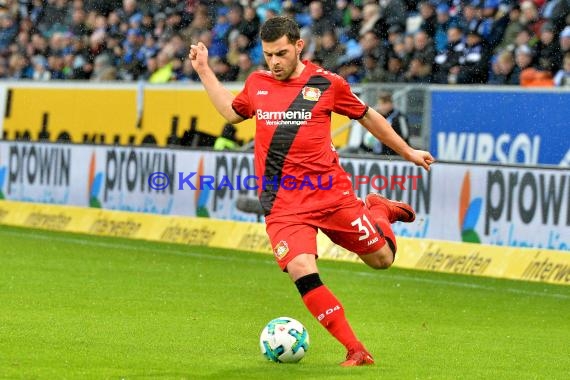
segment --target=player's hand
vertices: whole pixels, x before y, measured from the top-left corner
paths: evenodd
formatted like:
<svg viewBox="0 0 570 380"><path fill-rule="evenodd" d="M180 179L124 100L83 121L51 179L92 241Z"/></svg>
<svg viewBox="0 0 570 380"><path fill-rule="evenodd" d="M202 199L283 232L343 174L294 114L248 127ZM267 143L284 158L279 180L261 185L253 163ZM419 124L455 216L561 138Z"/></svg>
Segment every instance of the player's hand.
<svg viewBox="0 0 570 380"><path fill-rule="evenodd" d="M189 58L195 71L199 73L199 71L207 67L208 65L208 51L206 47L202 42L198 42L197 45L191 45L190 49Z"/></svg>
<svg viewBox="0 0 570 380"><path fill-rule="evenodd" d="M412 150L411 155L406 159L411 162L412 162L418 166L422 166L425 170L429 171L430 169L430 165L435 162L434 158L429 152L421 150Z"/></svg>

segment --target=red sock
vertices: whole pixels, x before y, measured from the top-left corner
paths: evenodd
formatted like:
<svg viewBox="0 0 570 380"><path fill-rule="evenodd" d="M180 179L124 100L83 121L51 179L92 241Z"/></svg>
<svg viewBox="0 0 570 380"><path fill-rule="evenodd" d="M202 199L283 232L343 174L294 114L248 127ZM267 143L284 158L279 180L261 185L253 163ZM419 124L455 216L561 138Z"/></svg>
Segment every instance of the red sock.
<svg viewBox="0 0 570 380"><path fill-rule="evenodd" d="M305 294L302 298L306 306L313 315L329 332L332 335L349 350L360 350L364 348L362 344L357 339L345 316L344 309L338 300L326 286L322 285Z"/></svg>
<svg viewBox="0 0 570 380"><path fill-rule="evenodd" d="M393 252L395 253L397 248L395 235L391 227L391 224L387 216L389 211L382 205L374 205L374 207L370 209L370 213L371 212L375 222L382 232L386 240L390 240L393 246Z"/></svg>

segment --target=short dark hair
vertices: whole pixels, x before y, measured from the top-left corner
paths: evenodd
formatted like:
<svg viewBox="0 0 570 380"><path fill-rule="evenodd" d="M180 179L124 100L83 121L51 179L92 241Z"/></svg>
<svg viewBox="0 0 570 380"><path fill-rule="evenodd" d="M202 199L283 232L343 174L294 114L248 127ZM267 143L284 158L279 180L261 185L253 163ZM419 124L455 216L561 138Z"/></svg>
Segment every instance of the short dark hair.
<svg viewBox="0 0 570 380"><path fill-rule="evenodd" d="M266 21L262 26L260 32L260 37L263 42L273 42L282 37L286 35L288 40L291 44L297 42L300 38L300 29L296 22L292 18L281 16L277 16Z"/></svg>
<svg viewBox="0 0 570 380"><path fill-rule="evenodd" d="M390 102L391 103L393 102L392 95L390 92L386 91L381 91L378 96L379 101L383 102L384 103Z"/></svg>

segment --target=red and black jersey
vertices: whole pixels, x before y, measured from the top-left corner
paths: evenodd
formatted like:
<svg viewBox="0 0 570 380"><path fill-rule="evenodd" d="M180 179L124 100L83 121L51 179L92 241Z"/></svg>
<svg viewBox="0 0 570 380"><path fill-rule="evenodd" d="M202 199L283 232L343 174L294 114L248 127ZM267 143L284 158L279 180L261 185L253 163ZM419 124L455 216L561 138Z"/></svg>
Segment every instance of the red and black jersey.
<svg viewBox="0 0 570 380"><path fill-rule="evenodd" d="M232 106L236 113L245 118L256 117L255 152L255 169L257 177L260 181L259 194L262 205L267 214L289 214L310 211L332 206L339 203L339 197L353 196L352 190L334 188L334 177L345 174L338 161L338 155L332 144L330 125L332 111L355 120L361 118L366 114L368 107L352 93L349 85L344 79L309 62L304 61L305 67L300 77L283 81L274 79L270 72L260 71L252 73L246 81L244 89L234 100Z"/></svg>

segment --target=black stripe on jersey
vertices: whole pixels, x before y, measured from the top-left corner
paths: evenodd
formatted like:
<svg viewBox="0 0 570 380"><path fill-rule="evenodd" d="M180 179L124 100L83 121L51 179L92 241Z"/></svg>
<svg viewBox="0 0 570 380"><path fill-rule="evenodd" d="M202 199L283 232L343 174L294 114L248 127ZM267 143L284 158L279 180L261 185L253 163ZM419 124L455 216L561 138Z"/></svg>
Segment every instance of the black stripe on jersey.
<svg viewBox="0 0 570 380"><path fill-rule="evenodd" d="M279 124L274 133L268 151L265 162L265 169L264 176L267 180L260 195L260 201L266 215L269 215L276 197L281 182L283 166L289 151L298 132L301 126L289 124ZM303 98L302 89L286 111L298 111L302 110L311 111L315 106L317 102ZM319 89L323 93L331 86L331 82L326 78L322 76L312 76L303 87L314 87ZM276 186L271 183L276 183Z"/></svg>

